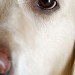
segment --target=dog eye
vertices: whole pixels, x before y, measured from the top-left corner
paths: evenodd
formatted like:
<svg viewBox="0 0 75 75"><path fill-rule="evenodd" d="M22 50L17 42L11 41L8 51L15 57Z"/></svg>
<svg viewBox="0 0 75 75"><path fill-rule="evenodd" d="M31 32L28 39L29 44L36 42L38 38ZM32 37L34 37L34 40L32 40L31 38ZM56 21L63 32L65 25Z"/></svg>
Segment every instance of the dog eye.
<svg viewBox="0 0 75 75"><path fill-rule="evenodd" d="M38 5L41 9L50 10L56 7L57 5L57 1L55 0L38 0Z"/></svg>

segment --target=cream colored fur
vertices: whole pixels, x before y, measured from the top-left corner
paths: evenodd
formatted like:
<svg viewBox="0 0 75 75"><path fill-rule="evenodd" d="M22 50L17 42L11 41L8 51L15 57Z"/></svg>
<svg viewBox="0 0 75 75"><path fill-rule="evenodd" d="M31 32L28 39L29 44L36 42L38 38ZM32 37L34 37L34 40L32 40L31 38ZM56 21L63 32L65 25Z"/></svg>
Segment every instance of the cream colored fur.
<svg viewBox="0 0 75 75"><path fill-rule="evenodd" d="M75 75L74 72L74 54L74 50L75 32L75 0L57 0L59 4L59 6L57 9L48 11L43 11L38 8L36 4L37 4L37 0L0 0L0 44L4 46L8 47L11 53L12 61L12 66L11 71L12 69L12 74L8 74L11 75Z"/></svg>

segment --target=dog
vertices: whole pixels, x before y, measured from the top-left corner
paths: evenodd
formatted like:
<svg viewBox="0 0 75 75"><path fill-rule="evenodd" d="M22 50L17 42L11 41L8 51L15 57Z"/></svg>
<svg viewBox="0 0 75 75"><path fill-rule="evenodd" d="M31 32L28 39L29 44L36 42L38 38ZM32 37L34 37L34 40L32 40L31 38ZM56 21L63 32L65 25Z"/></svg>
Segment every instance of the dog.
<svg viewBox="0 0 75 75"><path fill-rule="evenodd" d="M75 4L75 0L0 0L0 45L8 49L8 53L10 53L12 66L8 74L6 75L75 75L74 68L74 51L75 33L75 8L74 10ZM7 74L2 74L5 75Z"/></svg>

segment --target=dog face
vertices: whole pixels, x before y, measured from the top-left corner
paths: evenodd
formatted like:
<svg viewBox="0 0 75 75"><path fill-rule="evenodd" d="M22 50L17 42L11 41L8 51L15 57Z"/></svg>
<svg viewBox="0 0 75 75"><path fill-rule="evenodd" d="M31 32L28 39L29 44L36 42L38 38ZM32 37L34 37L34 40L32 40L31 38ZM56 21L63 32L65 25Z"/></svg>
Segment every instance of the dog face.
<svg viewBox="0 0 75 75"><path fill-rule="evenodd" d="M46 7L46 5L42 5L43 0L0 0L0 44L8 48L9 48L11 54L12 60L12 66L11 71L13 71L12 74L10 72L9 75L70 75L71 74L72 64L70 67L70 63L74 64L71 61L72 57L74 41L75 23L75 11L74 6L75 1L73 0L56 0L58 1L52 0L56 2L54 6L54 2L52 6L50 6ZM68 68L67 65L68 64L69 67ZM40 2L41 4L38 3Z"/></svg>

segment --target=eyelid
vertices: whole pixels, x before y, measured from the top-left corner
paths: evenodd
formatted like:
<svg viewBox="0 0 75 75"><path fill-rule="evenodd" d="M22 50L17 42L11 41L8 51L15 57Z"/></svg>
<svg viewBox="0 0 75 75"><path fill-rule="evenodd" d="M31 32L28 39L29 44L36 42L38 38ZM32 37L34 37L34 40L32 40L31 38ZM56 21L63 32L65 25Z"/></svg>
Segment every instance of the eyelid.
<svg viewBox="0 0 75 75"><path fill-rule="evenodd" d="M50 16L57 12L60 8L59 2L57 0L57 5L54 9L50 10L46 10L39 8L38 4L38 0L30 0L27 4L26 2L27 9L30 9L27 11L31 11L33 15L38 16L40 17L38 18L42 17L40 18L46 18L47 16L47 19L49 15Z"/></svg>

